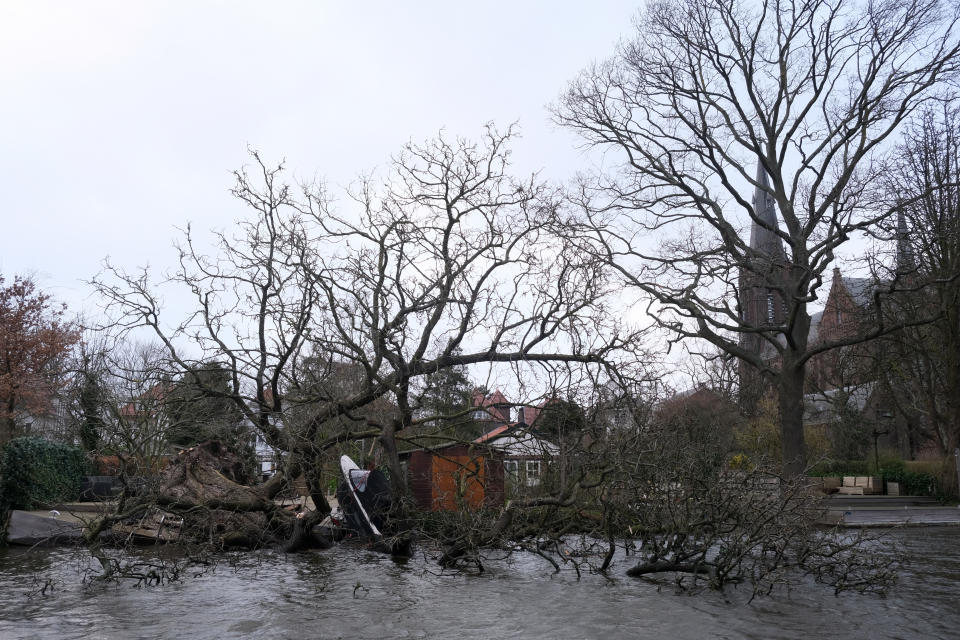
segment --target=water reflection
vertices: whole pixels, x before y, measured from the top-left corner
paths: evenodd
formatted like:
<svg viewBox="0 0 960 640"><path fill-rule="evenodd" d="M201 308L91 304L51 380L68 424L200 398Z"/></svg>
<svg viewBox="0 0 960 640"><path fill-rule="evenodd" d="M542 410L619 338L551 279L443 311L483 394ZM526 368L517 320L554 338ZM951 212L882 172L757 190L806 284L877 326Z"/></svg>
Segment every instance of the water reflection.
<svg viewBox="0 0 960 640"><path fill-rule="evenodd" d="M213 571L180 582L139 589L127 585L89 586L79 581L89 562L70 549L34 550L0 549L0 638L147 638L170 637L210 638L281 637L371 638L795 638L955 638L960 627L960 609L956 605L960 582L960 528L909 529L893 534L907 552L900 583L886 599L853 595L834 597L828 589L807 583L775 598L747 603L748 594L735 591L683 596L645 581L587 575L578 581L572 572L553 575L541 559L527 555L489 563L484 576L442 574L422 555L400 564L385 556L356 549L342 548L315 554L288 557L274 553L222 557Z"/></svg>

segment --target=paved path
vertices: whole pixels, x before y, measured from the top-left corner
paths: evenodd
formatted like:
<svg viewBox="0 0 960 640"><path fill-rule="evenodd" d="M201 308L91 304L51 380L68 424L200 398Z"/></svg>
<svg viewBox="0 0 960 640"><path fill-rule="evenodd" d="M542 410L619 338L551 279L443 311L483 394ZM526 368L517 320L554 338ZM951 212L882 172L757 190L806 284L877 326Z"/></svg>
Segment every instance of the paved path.
<svg viewBox="0 0 960 640"><path fill-rule="evenodd" d="M839 525L843 527L891 527L949 525L960 526L960 508L954 506L944 507L933 498L922 496L867 496L833 495L827 502L827 512L820 524Z"/></svg>
<svg viewBox="0 0 960 640"><path fill-rule="evenodd" d="M830 510L830 516L843 527L869 527L949 525L960 526L960 507L902 507L900 508L854 508L846 510Z"/></svg>
<svg viewBox="0 0 960 640"><path fill-rule="evenodd" d="M934 498L925 496L893 496L887 495L865 496L855 496L835 494L829 498L828 504L831 509L869 508L871 509L897 507L941 507L941 503Z"/></svg>
<svg viewBox="0 0 960 640"><path fill-rule="evenodd" d="M960 525L960 508L953 506L941 506L935 499L927 497L899 496L845 496L835 495L828 502L828 512L822 523L832 525L838 524L847 527L883 527L906 526Z"/></svg>

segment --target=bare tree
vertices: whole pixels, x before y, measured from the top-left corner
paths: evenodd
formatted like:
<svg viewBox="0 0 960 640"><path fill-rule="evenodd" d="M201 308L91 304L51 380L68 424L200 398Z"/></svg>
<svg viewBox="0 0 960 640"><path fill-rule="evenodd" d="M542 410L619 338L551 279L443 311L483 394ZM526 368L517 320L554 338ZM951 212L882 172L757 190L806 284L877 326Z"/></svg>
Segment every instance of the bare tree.
<svg viewBox="0 0 960 640"><path fill-rule="evenodd" d="M156 465L156 460L168 451L168 433L172 426L172 420L166 409L166 395L172 387L167 362L159 345L148 343L134 344L116 344L106 356L105 384L107 391L106 403L107 416L103 435L103 449L116 451L138 465L143 463Z"/></svg>
<svg viewBox="0 0 960 640"><path fill-rule="evenodd" d="M118 459L121 477L157 471L162 465L162 457L176 452L175 445L182 445L183 434L197 427L198 421L206 421L210 431L199 431L190 444L211 438L216 429L219 416L213 417L207 407L188 406L191 399L178 388L180 383L162 345L155 342L139 343L88 331L73 357L72 380L66 395L73 424L72 432L84 443L84 448L92 454L107 455ZM229 405L224 412L229 417L234 417Z"/></svg>
<svg viewBox="0 0 960 640"><path fill-rule="evenodd" d="M621 349L636 349L635 342L606 313L601 303L609 285L593 257L569 252L548 229L559 198L555 191L534 177L521 181L508 175L510 130L502 134L490 125L479 144L441 139L405 147L382 182L364 178L351 192L353 207L336 212L319 185L304 185L298 191L283 183L283 167L270 168L253 153L257 179L239 170L234 194L254 210L254 219L240 224L236 235L219 234L219 254L207 257L198 250L189 227L180 249L180 268L167 279L192 293L197 304L192 315L168 327L158 293L146 270L131 274L111 265L94 283L123 329L149 328L161 342L171 363L188 375L206 361L224 363L233 376L229 390L208 388L206 392L231 398L268 444L284 454L290 477L304 473L317 510L307 518L310 525L330 511L324 496L323 463L332 448L356 440L377 441L384 465L396 479L402 478L396 435L416 423L434 421L416 405L420 380L441 370L484 363L516 369L563 367L570 363L603 365ZM346 370L350 384L313 384L303 376L310 369L315 381L332 380ZM368 411L377 401L390 403L394 411ZM194 384L204 386L204 377L195 374Z"/></svg>
<svg viewBox="0 0 960 640"><path fill-rule="evenodd" d="M916 450L923 441L936 443L943 455L951 454L960 443L960 282L960 124L956 105L946 104L925 109L916 123L907 130L897 150L896 170L890 173L885 183L885 194L890 202L902 208L895 224L888 225L890 234L896 241L896 257L891 266L879 265L883 277L903 280L910 285L909 290L896 297L892 313L911 319L933 316L932 322L892 333L881 342L872 361L879 378L891 389L891 395L910 426L907 434L911 450Z"/></svg>
<svg viewBox="0 0 960 640"><path fill-rule="evenodd" d="M690 353L690 357L683 363L681 370L684 376L684 381L692 389L708 389L725 398L732 400L736 398L740 381L738 375L736 357L712 347L698 348L694 347Z"/></svg>
<svg viewBox="0 0 960 640"><path fill-rule="evenodd" d="M116 510L87 526L88 542L108 573L117 566L99 545L98 533L156 507L183 517L185 530L201 532L220 546L251 546L286 538L289 551L303 547L313 524L327 513L324 469L336 451L359 443L374 444L399 493L390 533L402 534L412 528L439 541L438 561L444 566L479 565L483 548L528 549L558 567L561 562L608 571L614 553L633 544L647 500L665 510L682 502L694 518L693 497L704 509L730 495L710 493L723 468L723 452L707 443L697 449L711 464L648 464L643 456L669 450L682 461L691 448L650 429L634 382L658 385L642 356L643 341L610 316L607 305L612 283L592 252L577 252L574 241L553 234L559 195L534 178L520 182L508 176L507 134L489 128L482 143L436 141L406 147L384 181L362 180L353 191L353 210L334 211L322 190L309 185L294 198L278 172L254 159L263 179L256 186L240 171L236 191L257 213L238 239L224 237L220 254L211 259L200 254L189 236L183 247L181 269L170 278L196 295L196 313L168 329L156 290L144 272L130 276L115 268L97 281L123 329L149 328L164 345L166 359L187 377L205 362L228 363L233 386L204 389L231 398L270 445L284 454L285 472L259 486L243 486L223 474L201 446L177 456L154 493L123 496ZM544 396L570 398L590 410L582 417L586 427L566 444L560 471L537 491L525 492L495 511L465 509L450 513L405 513L399 443L434 444L415 428L435 424L440 418L424 399L428 379L443 370L480 365L491 367L539 389ZM317 509L294 518L271 500L286 477L303 474ZM632 419L611 424L592 415L605 410L598 391L630 401L613 408L630 412ZM763 567L751 558L772 535L764 532L743 545L736 567ZM688 545L689 523L663 520ZM689 488L678 467L707 474ZM718 587L734 579L734 570L718 565ZM727 533L731 519L722 514L707 521ZM753 511L738 514L737 532L750 525ZM576 544L584 561L571 561L570 544ZM666 529L650 525L652 545ZM201 388L208 378L197 374L193 383ZM785 550L778 561L782 567L792 555ZM718 545L734 538L714 537Z"/></svg>
<svg viewBox="0 0 960 640"><path fill-rule="evenodd" d="M801 407L806 364L814 354L879 335L890 328L879 312L869 333L810 345L808 305L819 297L825 273L849 238L874 231L892 209L874 207L871 190L885 165L887 142L920 105L941 97L957 76L956 7L938 0L853 2L677 0L650 3L637 25L638 38L621 46L614 58L583 73L570 87L555 112L557 121L581 133L588 144L622 153L620 171L582 190L583 215L578 228L628 285L659 302L657 321L680 338L698 336L760 371L774 383L779 401L784 466L789 475L799 474L807 466ZM754 227L754 241L743 238L743 221ZM763 307L759 313L748 314L749 304Z"/></svg>

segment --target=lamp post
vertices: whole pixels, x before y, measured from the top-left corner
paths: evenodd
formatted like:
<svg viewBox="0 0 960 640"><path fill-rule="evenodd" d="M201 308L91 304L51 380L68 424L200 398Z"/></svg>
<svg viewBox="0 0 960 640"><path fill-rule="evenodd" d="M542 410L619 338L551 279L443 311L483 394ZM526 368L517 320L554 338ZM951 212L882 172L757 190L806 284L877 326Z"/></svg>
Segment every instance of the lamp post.
<svg viewBox="0 0 960 640"><path fill-rule="evenodd" d="M875 409L875 421L874 428L872 432L875 463L875 470L878 475L880 474L879 453L879 438L891 433L889 426L889 421L894 415L888 411L883 410L879 405ZM881 430L880 426L887 426L886 429Z"/></svg>
<svg viewBox="0 0 960 640"><path fill-rule="evenodd" d="M960 448L955 448L954 453L955 458L956 462L958 481L958 494L960 494ZM960 505L957 506L960 507Z"/></svg>
<svg viewBox="0 0 960 640"><path fill-rule="evenodd" d="M875 469L875 474L880 475L879 453L878 446L878 442L880 437L888 434L890 432L887 430L881 431L875 428L872 433L873 437L874 445Z"/></svg>

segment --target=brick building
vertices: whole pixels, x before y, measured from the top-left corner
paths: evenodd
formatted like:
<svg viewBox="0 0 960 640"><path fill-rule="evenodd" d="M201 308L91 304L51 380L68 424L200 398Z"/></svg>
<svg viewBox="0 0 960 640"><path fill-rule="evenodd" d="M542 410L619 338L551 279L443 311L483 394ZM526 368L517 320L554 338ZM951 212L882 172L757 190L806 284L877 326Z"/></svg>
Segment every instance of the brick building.
<svg viewBox="0 0 960 640"><path fill-rule="evenodd" d="M883 341L873 340L836 348L814 357L807 364L805 424L829 429L829 423L853 412L860 416L864 430L880 439L881 446L898 449L905 457L913 457L925 447L912 438L917 429L910 425L911 418L897 411L896 391L878 379L876 366L878 350L883 348ZM765 171L758 165L757 176L758 187L752 200L756 215L751 230L747 264L739 270L740 313L743 326L758 330L741 334L740 346L772 363L779 356L775 345L776 327L785 321L787 310L777 279L789 266L781 237L775 231L779 224L774 200L767 191L769 183ZM812 346L862 335L877 324L877 300L882 299L889 314L894 307L890 281L868 278L843 276L839 268L834 268L830 288L822 311L811 315L808 344ZM739 365L742 404L748 411L768 386L753 366L741 360ZM916 270L903 217L898 219L896 277L905 278Z"/></svg>

